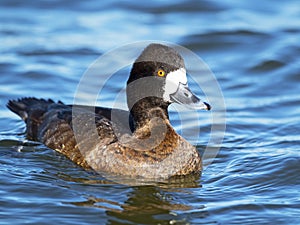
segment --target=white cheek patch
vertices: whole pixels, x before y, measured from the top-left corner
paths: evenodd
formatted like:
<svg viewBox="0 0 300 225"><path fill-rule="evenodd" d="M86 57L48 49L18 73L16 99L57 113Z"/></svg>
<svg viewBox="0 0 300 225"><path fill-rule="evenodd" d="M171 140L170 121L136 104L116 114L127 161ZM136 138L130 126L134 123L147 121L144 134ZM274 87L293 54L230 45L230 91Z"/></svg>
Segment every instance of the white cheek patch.
<svg viewBox="0 0 300 225"><path fill-rule="evenodd" d="M187 83L186 71L184 68L180 68L180 69L173 71L167 74L166 79L166 84L165 84L163 97L165 101L172 102L170 98L170 95L176 92L180 83L185 84Z"/></svg>

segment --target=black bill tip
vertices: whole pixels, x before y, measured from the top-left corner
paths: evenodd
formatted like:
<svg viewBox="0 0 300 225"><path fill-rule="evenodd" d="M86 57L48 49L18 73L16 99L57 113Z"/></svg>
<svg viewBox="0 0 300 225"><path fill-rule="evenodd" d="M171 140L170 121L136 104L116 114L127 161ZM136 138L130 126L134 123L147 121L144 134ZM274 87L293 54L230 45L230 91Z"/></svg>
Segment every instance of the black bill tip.
<svg viewBox="0 0 300 225"><path fill-rule="evenodd" d="M211 107L208 103L204 102L203 102L207 108L207 110L211 110Z"/></svg>

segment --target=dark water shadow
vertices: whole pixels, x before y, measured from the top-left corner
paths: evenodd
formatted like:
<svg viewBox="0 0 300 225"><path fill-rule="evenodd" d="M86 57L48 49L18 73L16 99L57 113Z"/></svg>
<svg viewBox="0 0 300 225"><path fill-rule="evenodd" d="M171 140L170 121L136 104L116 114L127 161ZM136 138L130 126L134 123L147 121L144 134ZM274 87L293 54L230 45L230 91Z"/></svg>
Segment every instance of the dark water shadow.
<svg viewBox="0 0 300 225"><path fill-rule="evenodd" d="M193 209L192 206L180 203L178 203L174 197L174 194L167 191L156 186L140 186L138 187L134 187L127 195L127 199L122 203L118 201L112 201L105 198L98 198L94 196L88 196L85 201L77 202L72 202L66 203L81 207L91 207L105 210L108 220L108 224L176 224L187 224L186 218L182 218L180 213L189 211ZM172 189L173 192L177 190ZM207 215L204 211L203 214Z"/></svg>
<svg viewBox="0 0 300 225"><path fill-rule="evenodd" d="M182 177L163 182L159 182L154 185L132 186L118 184L112 181L95 178L96 179L85 179L67 176L59 176L69 182L76 182L84 185L88 185L89 195L85 196L85 200L81 201L67 202L63 202L63 204L72 205L79 207L99 209L99 216L104 209L104 212L107 216L108 224L184 224L189 223L183 215L194 209L192 205L185 204L177 197L183 194L192 193L194 189L202 188L199 181L200 177L199 175L192 175L188 176ZM102 192L107 188L111 190L111 188L116 189L120 194L119 199L112 196L116 194L107 193L106 197ZM203 207L200 212L203 213L203 217L208 214L206 212L202 212Z"/></svg>

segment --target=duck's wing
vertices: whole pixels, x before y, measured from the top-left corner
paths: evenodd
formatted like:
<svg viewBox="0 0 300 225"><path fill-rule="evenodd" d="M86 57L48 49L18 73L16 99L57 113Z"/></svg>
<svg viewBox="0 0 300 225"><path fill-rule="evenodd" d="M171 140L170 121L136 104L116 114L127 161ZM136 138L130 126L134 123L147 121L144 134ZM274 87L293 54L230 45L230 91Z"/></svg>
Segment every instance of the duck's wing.
<svg viewBox="0 0 300 225"><path fill-rule="evenodd" d="M98 115L104 116L105 117L114 123L118 127L122 128L123 130L122 134L123 133L127 133L135 131L134 130L134 122L132 116L129 111L120 109L114 109L102 107L95 107L95 113Z"/></svg>
<svg viewBox="0 0 300 225"><path fill-rule="evenodd" d="M103 116L104 117L111 121L118 127L128 130L126 132L124 131L125 133L132 132L133 132L134 128L134 124L133 119L129 111L120 109L112 109L112 108L96 106L97 107L92 106L80 105L67 105L73 108L75 107L78 108L94 112L97 115Z"/></svg>

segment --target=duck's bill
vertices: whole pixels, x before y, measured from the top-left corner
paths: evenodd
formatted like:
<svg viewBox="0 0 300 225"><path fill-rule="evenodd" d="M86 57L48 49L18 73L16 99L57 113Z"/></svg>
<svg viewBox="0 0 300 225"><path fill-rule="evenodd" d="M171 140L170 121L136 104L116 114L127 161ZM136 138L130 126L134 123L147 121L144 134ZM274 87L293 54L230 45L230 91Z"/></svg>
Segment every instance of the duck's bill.
<svg viewBox="0 0 300 225"><path fill-rule="evenodd" d="M170 99L175 102L181 104L185 105L190 108L200 110L210 110L211 108L211 106L207 103L200 100L197 96L192 93L187 84L185 84L179 83L179 84L178 88L176 92L170 95Z"/></svg>

